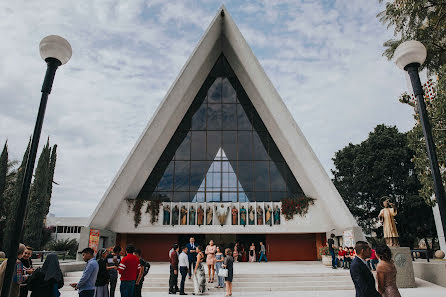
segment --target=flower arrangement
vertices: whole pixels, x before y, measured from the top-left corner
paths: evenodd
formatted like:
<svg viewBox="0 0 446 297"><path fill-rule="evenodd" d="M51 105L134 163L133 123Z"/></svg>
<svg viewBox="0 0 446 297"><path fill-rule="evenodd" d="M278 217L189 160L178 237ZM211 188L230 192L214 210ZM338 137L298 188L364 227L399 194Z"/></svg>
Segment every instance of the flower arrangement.
<svg viewBox="0 0 446 297"><path fill-rule="evenodd" d="M331 256L328 245L323 247L319 248L319 254L322 256ZM334 248L335 255L337 255L338 251L338 248Z"/></svg>
<svg viewBox="0 0 446 297"><path fill-rule="evenodd" d="M282 206L281 211L282 209L282 214L284 215L286 220L291 220L296 214L302 217L306 215L308 212L309 206L314 204L314 199L309 197L303 196L297 198L293 197L285 198L281 200Z"/></svg>

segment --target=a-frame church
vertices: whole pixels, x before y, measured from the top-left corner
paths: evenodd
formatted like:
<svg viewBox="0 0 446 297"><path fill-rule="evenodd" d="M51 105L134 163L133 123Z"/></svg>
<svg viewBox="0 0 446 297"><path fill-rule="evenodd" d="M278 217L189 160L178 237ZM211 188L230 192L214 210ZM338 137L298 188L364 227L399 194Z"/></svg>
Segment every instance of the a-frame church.
<svg viewBox="0 0 446 297"><path fill-rule="evenodd" d="M144 258L153 261L167 261L168 251L173 243L186 243L191 235L201 244L207 244L212 238L217 245L229 246L238 241L246 246L262 241L266 244L269 260L318 260L318 248L325 244L327 234L333 233L350 243L363 238L363 234L298 126L226 9L222 6L135 145L92 215L87 229L81 235L80 249L88 244L110 246L116 243L124 246L131 243L142 249ZM304 216L295 215L292 219L287 219L281 206L285 198L311 197L315 200ZM151 215L153 206L159 208L159 215ZM142 214L135 224L135 210Z"/></svg>

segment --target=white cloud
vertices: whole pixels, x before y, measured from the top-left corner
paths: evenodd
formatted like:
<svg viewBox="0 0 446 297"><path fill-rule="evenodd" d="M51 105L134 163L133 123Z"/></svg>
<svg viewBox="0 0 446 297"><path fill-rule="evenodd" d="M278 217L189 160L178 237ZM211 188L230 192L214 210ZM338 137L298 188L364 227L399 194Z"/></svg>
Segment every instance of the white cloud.
<svg viewBox="0 0 446 297"><path fill-rule="evenodd" d="M0 30L4 41L0 49L0 117L0 145L7 139L12 156L20 160L33 127L40 97L40 92L45 66L38 53L38 44L45 35L56 34L66 37L73 47L73 58L58 71L48 106L41 139L49 135L51 143L59 145L58 160L55 179L61 184L54 189L51 211L58 215L85 216L92 212L156 108L196 45L221 4L219 1L98 1L5 1L0 4ZM381 57L383 42L392 35L374 16L384 8L375 1L336 1L323 6L320 1L264 1L250 2L233 0L225 4L320 159L328 172L334 152L349 143L362 141L377 123L395 124L404 132L413 126L411 110L397 102L396 98L405 86L403 74L390 62Z"/></svg>

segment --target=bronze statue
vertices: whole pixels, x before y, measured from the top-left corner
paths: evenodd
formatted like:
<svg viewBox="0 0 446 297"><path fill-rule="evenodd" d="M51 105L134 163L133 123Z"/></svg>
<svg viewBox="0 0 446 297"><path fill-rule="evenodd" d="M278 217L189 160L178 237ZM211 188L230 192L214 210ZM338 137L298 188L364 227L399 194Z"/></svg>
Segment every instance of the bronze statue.
<svg viewBox="0 0 446 297"><path fill-rule="evenodd" d="M195 225L195 213L196 213L193 204L190 208L189 213L189 225Z"/></svg>
<svg viewBox="0 0 446 297"><path fill-rule="evenodd" d="M186 225L187 223L187 212L188 212L184 205L181 207L180 214L181 219L180 224L182 225Z"/></svg>
<svg viewBox="0 0 446 297"><path fill-rule="evenodd" d="M200 226L204 224L204 210L200 204L197 210L197 225Z"/></svg>
<svg viewBox="0 0 446 297"><path fill-rule="evenodd" d="M172 225L178 225L179 221L178 223L179 217L179 209L177 205L175 205L175 206L172 210Z"/></svg>
<svg viewBox="0 0 446 297"><path fill-rule="evenodd" d="M232 225L238 225L238 211L236 207L234 205L231 212L232 212Z"/></svg>
<svg viewBox="0 0 446 297"><path fill-rule="evenodd" d="M257 212L257 225L263 225L263 211L261 207L259 206L258 205Z"/></svg>
<svg viewBox="0 0 446 297"><path fill-rule="evenodd" d="M219 207L215 207L217 216L221 226L223 226L225 224L227 216L229 211L229 207L225 208L223 204L220 204L222 205L218 208Z"/></svg>
<svg viewBox="0 0 446 297"><path fill-rule="evenodd" d="M169 225L170 223L170 207L171 206L167 205L163 208L163 225Z"/></svg>
<svg viewBox="0 0 446 297"><path fill-rule="evenodd" d="M249 212L248 216L249 222L248 220L249 225L255 225L255 213L253 208L252 205L249 208Z"/></svg>
<svg viewBox="0 0 446 297"><path fill-rule="evenodd" d="M272 226L272 211L270 207L270 205L267 205L265 209L265 224L268 225Z"/></svg>
<svg viewBox="0 0 446 297"><path fill-rule="evenodd" d="M213 223L213 211L212 207L208 207L206 211L206 218L207 216L206 224L208 225L212 225Z"/></svg>
<svg viewBox="0 0 446 297"><path fill-rule="evenodd" d="M280 210L278 206L279 205L276 205L274 211L273 210L274 224L276 225L280 225Z"/></svg>
<svg viewBox="0 0 446 297"><path fill-rule="evenodd" d="M394 217L397 215L397 210L394 204L387 199L383 203L384 208L380 211L379 218L383 226L384 237L387 245L390 247L399 247L399 237L396 226Z"/></svg>

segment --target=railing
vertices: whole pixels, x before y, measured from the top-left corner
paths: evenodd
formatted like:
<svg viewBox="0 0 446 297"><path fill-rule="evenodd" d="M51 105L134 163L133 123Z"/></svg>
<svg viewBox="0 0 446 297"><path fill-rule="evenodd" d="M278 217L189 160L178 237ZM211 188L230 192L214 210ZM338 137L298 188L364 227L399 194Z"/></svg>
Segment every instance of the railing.
<svg viewBox="0 0 446 297"><path fill-rule="evenodd" d="M42 263L44 260L44 256L50 254L62 255L62 260L65 260L66 254L67 256L67 251L33 251L33 255L39 256Z"/></svg>
<svg viewBox="0 0 446 297"><path fill-rule="evenodd" d="M430 263L429 256L429 250L425 249L413 249L412 251L411 249L412 260L415 261L415 259L418 259L422 253L425 254L428 263L429 261Z"/></svg>

